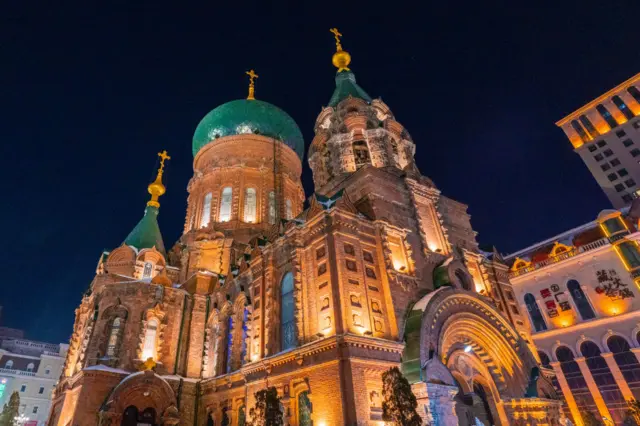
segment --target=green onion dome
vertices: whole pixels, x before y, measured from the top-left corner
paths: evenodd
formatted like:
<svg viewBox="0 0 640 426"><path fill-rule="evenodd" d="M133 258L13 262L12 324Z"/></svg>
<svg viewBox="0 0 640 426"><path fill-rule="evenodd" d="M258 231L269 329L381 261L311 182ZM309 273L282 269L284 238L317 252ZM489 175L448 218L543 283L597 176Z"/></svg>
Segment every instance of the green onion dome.
<svg viewBox="0 0 640 426"><path fill-rule="evenodd" d="M295 151L301 160L304 153L304 143L302 133L293 119L281 109L269 103L259 100L241 99L228 102L217 107L207 114L198 125L194 134L192 147L194 156L208 143L220 137L243 134L257 134L282 140L285 144Z"/></svg>

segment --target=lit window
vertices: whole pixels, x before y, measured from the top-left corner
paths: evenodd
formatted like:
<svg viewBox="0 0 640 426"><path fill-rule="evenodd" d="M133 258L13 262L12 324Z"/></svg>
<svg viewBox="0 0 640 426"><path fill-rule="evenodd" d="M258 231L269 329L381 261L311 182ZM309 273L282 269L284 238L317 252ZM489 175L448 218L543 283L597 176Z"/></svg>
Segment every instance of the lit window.
<svg viewBox="0 0 640 426"><path fill-rule="evenodd" d="M285 202L285 217L288 221L289 220L293 219L292 204L290 199L287 199Z"/></svg>
<svg viewBox="0 0 640 426"><path fill-rule="evenodd" d="M616 95L612 97L612 101L616 106L623 114L627 119L631 119L635 116L634 115L628 107L620 97Z"/></svg>
<svg viewBox="0 0 640 426"><path fill-rule="evenodd" d="M272 190L269 194L269 200L268 205L269 209L268 214L269 219L269 224L273 224L272 225L276 223L276 205L275 194Z"/></svg>
<svg viewBox="0 0 640 426"><path fill-rule="evenodd" d="M212 195L211 193L207 193L204 198L203 208L201 217L200 226L202 228L206 227L209 225L211 217L211 209Z"/></svg>
<svg viewBox="0 0 640 426"><path fill-rule="evenodd" d="M146 361L148 358L156 359L156 339L157 333L158 323L157 319L153 318L147 322L147 329L146 329L144 342L142 355L142 359Z"/></svg>
<svg viewBox="0 0 640 426"><path fill-rule="evenodd" d="M111 357L115 356L120 334L121 330L122 320L119 318L115 318L113 321L108 342L107 351L107 355Z"/></svg>
<svg viewBox="0 0 640 426"><path fill-rule="evenodd" d="M256 222L256 208L257 210L256 190L253 188L247 188L245 192L244 209L244 221L248 223L252 223Z"/></svg>
<svg viewBox="0 0 640 426"><path fill-rule="evenodd" d="M231 219L232 197L232 187L225 187L222 192L220 207L220 213L219 218L220 222L226 222Z"/></svg>
<svg viewBox="0 0 640 426"><path fill-rule="evenodd" d="M596 106L596 108L597 112L603 117L611 129L615 128L618 124L609 111L601 104L600 104Z"/></svg>

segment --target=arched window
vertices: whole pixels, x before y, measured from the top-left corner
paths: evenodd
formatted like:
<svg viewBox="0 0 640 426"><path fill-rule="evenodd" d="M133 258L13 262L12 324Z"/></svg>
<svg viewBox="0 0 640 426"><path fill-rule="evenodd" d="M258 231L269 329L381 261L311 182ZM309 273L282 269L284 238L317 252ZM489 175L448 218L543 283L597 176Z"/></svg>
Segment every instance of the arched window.
<svg viewBox="0 0 640 426"><path fill-rule="evenodd" d="M35 366L34 363L29 363L26 368L26 371L29 372L33 372Z"/></svg>
<svg viewBox="0 0 640 426"><path fill-rule="evenodd" d="M208 413L207 418L207 426L215 426L215 423L212 417L213 413Z"/></svg>
<svg viewBox="0 0 640 426"><path fill-rule="evenodd" d="M312 426L313 423L311 419L312 407L311 402L309 399L307 390L299 394L298 399L298 426Z"/></svg>
<svg viewBox="0 0 640 426"><path fill-rule="evenodd" d="M634 86L632 86L628 88L627 91L636 101L636 102L640 103L640 91Z"/></svg>
<svg viewBox="0 0 640 426"><path fill-rule="evenodd" d="M294 313L294 289L293 276L290 271L283 276L281 283L281 350L287 350L297 346L297 340L295 328Z"/></svg>
<svg viewBox="0 0 640 426"><path fill-rule="evenodd" d="M138 423L138 410L134 405L127 407L124 412L122 417L121 426L136 426Z"/></svg>
<svg viewBox="0 0 640 426"><path fill-rule="evenodd" d="M4 368L8 369L12 369L14 362L13 364L13 360L8 360L7 362L6 360L5 366Z"/></svg>
<svg viewBox="0 0 640 426"><path fill-rule="evenodd" d="M617 127L618 123L607 109L607 108L602 105L603 104L598 104L596 107L597 112L603 117L611 129Z"/></svg>
<svg viewBox="0 0 640 426"><path fill-rule="evenodd" d="M572 128L576 131L582 140L584 142L588 142L590 139L588 135L582 126L577 120L572 120L571 123Z"/></svg>
<svg viewBox="0 0 640 426"><path fill-rule="evenodd" d="M635 269L636 267L640 267L640 253L638 250L638 244L634 241L626 241L621 243L616 246L619 250L624 258L625 262L629 269Z"/></svg>
<svg viewBox="0 0 640 426"><path fill-rule="evenodd" d="M539 351L538 350L538 354L541 361L541 365L545 368L552 368L550 364L551 362L549 357L546 353Z"/></svg>
<svg viewBox="0 0 640 426"><path fill-rule="evenodd" d="M153 269L153 263L151 262L145 262L144 265L142 277L144 278L148 278L151 277Z"/></svg>
<svg viewBox="0 0 640 426"><path fill-rule="evenodd" d="M247 348L248 314L248 310L245 307L243 315L242 331L241 340L241 344L240 363L244 365L247 354Z"/></svg>
<svg viewBox="0 0 640 426"><path fill-rule="evenodd" d="M580 314L583 320L589 320L595 318L595 314L586 296L581 288L579 283L575 280L571 280L567 283L567 287Z"/></svg>
<svg viewBox="0 0 640 426"><path fill-rule="evenodd" d="M589 119L589 118L584 115L582 115L578 118L586 130L593 136L597 136L600 134L599 133L595 127Z"/></svg>
<svg viewBox="0 0 640 426"><path fill-rule="evenodd" d="M616 106L623 114L627 119L631 119L634 118L634 114L620 97L616 95L612 97L612 101Z"/></svg>
<svg viewBox="0 0 640 426"><path fill-rule="evenodd" d="M244 209L244 222L251 223L256 223L256 213L257 207L256 190L253 188L247 188L245 192Z"/></svg>
<svg viewBox="0 0 640 426"><path fill-rule="evenodd" d="M116 355L121 333L122 329L122 320L118 317L113 320L108 341L107 352L107 356L111 357L115 357Z"/></svg>
<svg viewBox="0 0 640 426"><path fill-rule="evenodd" d="M219 222L226 222L231 219L232 201L232 187L225 187L222 192L220 206Z"/></svg>
<svg viewBox="0 0 640 426"><path fill-rule="evenodd" d="M532 322L536 332L547 330L547 326L543 316L534 297L530 292L524 295L524 300Z"/></svg>
<svg viewBox="0 0 640 426"><path fill-rule="evenodd" d="M142 359L146 361L148 358L156 359L156 340L158 324L158 320L152 317L147 323L142 354Z"/></svg>
<svg viewBox="0 0 640 426"><path fill-rule="evenodd" d="M233 318L231 314L228 317L227 322L226 345L225 350L226 354L225 361L226 362L225 367L225 372L229 374L232 370L233 338Z"/></svg>
<svg viewBox="0 0 640 426"><path fill-rule="evenodd" d="M288 221L289 220L293 219L292 204L291 200L290 199L286 199L285 204L285 217Z"/></svg>
<svg viewBox="0 0 640 426"><path fill-rule="evenodd" d="M617 364L636 399L640 399L640 364L636 356L631 350L629 343L622 336L613 335L607 339L607 345L610 351L614 354L614 358Z"/></svg>
<svg viewBox="0 0 640 426"><path fill-rule="evenodd" d="M204 198L204 200L201 218L200 225L201 228L206 227L209 225L211 217L211 211L212 193L207 193Z"/></svg>
<svg viewBox="0 0 640 426"><path fill-rule="evenodd" d="M595 405L595 403L582 374L579 366L575 360L575 357L571 349L565 346L561 346L556 349L556 357L560 364L561 369L570 388L578 406L581 409L585 409L592 412L598 416L598 411Z"/></svg>
<svg viewBox="0 0 640 426"><path fill-rule="evenodd" d="M625 399L620 391L607 363L601 355L600 349L594 342L588 341L584 341L580 346L580 351L585 359L588 367L606 403L609 407L615 423L618 424L622 422L626 409ZM612 407L622 407L617 410Z"/></svg>
<svg viewBox="0 0 640 426"><path fill-rule="evenodd" d="M362 140L354 141L352 147L353 148L354 158L357 169L365 165L370 163L370 159L368 147L366 141Z"/></svg>
<svg viewBox="0 0 640 426"><path fill-rule="evenodd" d="M273 191L269 192L268 209L268 218L269 224L273 224L272 225L276 223L276 204L275 193L276 192Z"/></svg>

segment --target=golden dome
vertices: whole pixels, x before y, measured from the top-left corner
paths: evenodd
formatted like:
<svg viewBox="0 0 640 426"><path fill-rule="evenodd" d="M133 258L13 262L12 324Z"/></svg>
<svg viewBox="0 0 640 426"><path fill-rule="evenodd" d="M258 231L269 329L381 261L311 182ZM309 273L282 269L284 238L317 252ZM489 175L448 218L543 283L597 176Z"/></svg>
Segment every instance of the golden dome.
<svg viewBox="0 0 640 426"><path fill-rule="evenodd" d="M351 57L349 53L343 50L335 52L332 58L332 62L335 67L338 68L338 72L345 71L349 71L348 65L349 65L351 61Z"/></svg>

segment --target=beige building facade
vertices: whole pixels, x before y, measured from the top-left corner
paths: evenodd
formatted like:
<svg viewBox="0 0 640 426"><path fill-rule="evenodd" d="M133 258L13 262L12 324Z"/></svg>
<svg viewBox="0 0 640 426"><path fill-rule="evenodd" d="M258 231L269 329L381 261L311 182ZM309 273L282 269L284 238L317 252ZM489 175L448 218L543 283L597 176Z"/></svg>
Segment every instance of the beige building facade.
<svg viewBox="0 0 640 426"><path fill-rule="evenodd" d="M554 381L565 397L565 411L575 424L581 424L581 412L590 411L605 424L622 424L628 409L627 401L640 397L640 291L638 285L640 270L638 219L635 205L630 209L604 211L593 221L517 252L504 259L510 266L510 279L522 310L527 313L533 343L537 349L543 367L555 373Z"/></svg>

